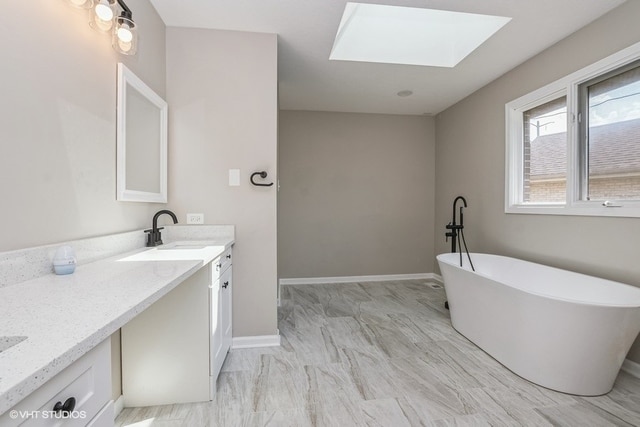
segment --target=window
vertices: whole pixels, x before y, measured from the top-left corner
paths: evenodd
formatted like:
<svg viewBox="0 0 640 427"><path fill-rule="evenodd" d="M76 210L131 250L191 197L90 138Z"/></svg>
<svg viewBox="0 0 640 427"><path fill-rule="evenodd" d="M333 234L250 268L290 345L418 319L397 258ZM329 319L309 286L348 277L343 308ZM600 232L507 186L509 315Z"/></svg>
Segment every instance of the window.
<svg viewBox="0 0 640 427"><path fill-rule="evenodd" d="M636 63L579 85L580 102L579 106L580 140L583 146L584 160L581 194L582 200L640 200L640 63Z"/></svg>
<svg viewBox="0 0 640 427"><path fill-rule="evenodd" d="M567 116L566 95L523 112L523 157L524 161L523 172L523 203L564 203L566 199L566 178Z"/></svg>
<svg viewBox="0 0 640 427"><path fill-rule="evenodd" d="M551 84L506 104L506 135L507 147L506 166L505 213L528 213L640 217L640 42L614 55Z"/></svg>

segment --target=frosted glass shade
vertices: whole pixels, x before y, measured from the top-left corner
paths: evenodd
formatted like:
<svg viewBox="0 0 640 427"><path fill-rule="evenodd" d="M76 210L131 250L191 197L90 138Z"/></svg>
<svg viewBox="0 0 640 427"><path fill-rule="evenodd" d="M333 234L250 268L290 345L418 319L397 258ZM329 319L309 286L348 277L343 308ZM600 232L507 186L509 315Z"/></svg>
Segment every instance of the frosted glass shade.
<svg viewBox="0 0 640 427"><path fill-rule="evenodd" d="M112 29L114 20L114 4L109 0L100 0L93 9L91 27L99 31L106 32Z"/></svg>
<svg viewBox="0 0 640 427"><path fill-rule="evenodd" d="M137 41L138 43L137 29L134 22L130 19L123 17L118 17L116 21L116 25L113 32L112 41L113 48L120 53L126 55L134 55L137 50Z"/></svg>

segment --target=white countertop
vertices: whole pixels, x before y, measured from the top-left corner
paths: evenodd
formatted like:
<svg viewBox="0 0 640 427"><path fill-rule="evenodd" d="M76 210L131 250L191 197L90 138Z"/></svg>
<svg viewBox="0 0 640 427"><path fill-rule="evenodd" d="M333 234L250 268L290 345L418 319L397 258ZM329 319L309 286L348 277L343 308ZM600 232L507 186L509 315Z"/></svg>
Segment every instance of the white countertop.
<svg viewBox="0 0 640 427"><path fill-rule="evenodd" d="M51 274L14 285L0 288L0 340L4 337L27 336L25 340L0 353L0 415L9 409L108 337L203 266L217 257L234 243L232 239L214 241L190 242L207 247L193 249L162 250L145 248L77 267L74 274L61 276ZM156 256L150 252L144 256L137 255L146 251L157 251Z"/></svg>

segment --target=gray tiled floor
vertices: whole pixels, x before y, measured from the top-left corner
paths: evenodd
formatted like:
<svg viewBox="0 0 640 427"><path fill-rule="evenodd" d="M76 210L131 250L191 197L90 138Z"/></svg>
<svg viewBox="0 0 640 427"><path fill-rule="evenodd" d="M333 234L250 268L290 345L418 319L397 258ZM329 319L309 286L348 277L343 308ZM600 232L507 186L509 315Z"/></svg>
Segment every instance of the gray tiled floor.
<svg viewBox="0 0 640 427"><path fill-rule="evenodd" d="M282 344L280 348L234 350L229 353L218 381L217 399L212 402L125 409L116 421L116 425L157 426L341 426L581 426L640 426L640 380L621 372L613 390L605 396L587 398L567 395L536 386L512 373L452 329L447 312L443 307L445 295L441 287L418 280L408 281L283 287L279 321Z"/></svg>

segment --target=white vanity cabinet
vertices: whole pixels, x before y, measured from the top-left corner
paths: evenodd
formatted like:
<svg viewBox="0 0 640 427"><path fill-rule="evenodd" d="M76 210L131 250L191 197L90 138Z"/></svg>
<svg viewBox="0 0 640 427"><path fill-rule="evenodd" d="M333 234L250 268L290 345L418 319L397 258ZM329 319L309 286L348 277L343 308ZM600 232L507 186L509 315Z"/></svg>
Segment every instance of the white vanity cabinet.
<svg viewBox="0 0 640 427"><path fill-rule="evenodd" d="M215 310L217 315L212 316L210 331L211 360L210 373L213 385L215 391L215 381L224 362L226 356L231 346L232 336L232 255L231 247L212 263L212 272L210 294L210 303L213 312Z"/></svg>
<svg viewBox="0 0 640 427"><path fill-rule="evenodd" d="M111 354L110 339L107 339L58 374L0 417L0 425L4 427L20 426L25 427L45 426L66 427L84 426L97 427L112 427L114 423L113 401L110 400L111 390ZM64 410L69 411L69 416L61 419L61 413L56 410Z"/></svg>
<svg viewBox="0 0 640 427"><path fill-rule="evenodd" d="M132 407L204 401L212 400L215 395L216 380L231 342L231 248L218 257L205 265L163 297L122 327L122 383L125 407Z"/></svg>

